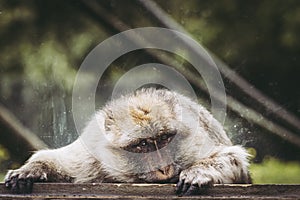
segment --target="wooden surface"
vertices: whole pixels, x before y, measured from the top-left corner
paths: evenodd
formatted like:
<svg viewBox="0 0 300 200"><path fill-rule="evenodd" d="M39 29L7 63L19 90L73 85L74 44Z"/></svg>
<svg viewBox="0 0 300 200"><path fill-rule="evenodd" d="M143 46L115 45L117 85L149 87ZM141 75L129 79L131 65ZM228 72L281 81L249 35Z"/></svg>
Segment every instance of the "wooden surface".
<svg viewBox="0 0 300 200"><path fill-rule="evenodd" d="M214 187L207 189L202 189L200 194L192 196L181 196L175 195L175 184L111 184L107 183L103 184L96 183L86 184L58 183L35 183L32 194L21 195L11 194L9 190L5 188L3 183L0 183L0 199L300 199L300 185L215 185Z"/></svg>

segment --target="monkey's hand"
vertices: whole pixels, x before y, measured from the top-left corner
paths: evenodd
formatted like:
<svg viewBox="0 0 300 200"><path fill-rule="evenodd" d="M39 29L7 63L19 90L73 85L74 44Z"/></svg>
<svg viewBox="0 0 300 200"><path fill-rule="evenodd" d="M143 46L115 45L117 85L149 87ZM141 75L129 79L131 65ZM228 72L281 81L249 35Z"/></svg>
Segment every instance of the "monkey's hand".
<svg viewBox="0 0 300 200"><path fill-rule="evenodd" d="M30 162L26 164L20 168L16 170L9 170L5 178L5 187L10 188L13 193L31 193L32 191L33 182L40 182L47 181L49 172L47 164L46 164L42 162L39 161L35 162Z"/></svg>
<svg viewBox="0 0 300 200"><path fill-rule="evenodd" d="M33 183L36 182L59 182L60 180L64 180L64 182L71 182L72 178L67 176L55 167L53 163L42 161L32 161L34 162L29 162L20 168L16 170L9 170L6 176L5 177L5 185L6 187L11 189L12 193L23 194L32 192Z"/></svg>
<svg viewBox="0 0 300 200"><path fill-rule="evenodd" d="M200 189L212 186L213 184L234 183L250 183L251 181L247 170L248 164L247 159L248 155L244 149L238 146L234 146L230 147L225 147L219 151L214 153L209 157L205 159L200 160L190 167L184 170L180 173L179 180L177 184L176 189L177 194L184 195L189 195L193 194L198 193Z"/></svg>

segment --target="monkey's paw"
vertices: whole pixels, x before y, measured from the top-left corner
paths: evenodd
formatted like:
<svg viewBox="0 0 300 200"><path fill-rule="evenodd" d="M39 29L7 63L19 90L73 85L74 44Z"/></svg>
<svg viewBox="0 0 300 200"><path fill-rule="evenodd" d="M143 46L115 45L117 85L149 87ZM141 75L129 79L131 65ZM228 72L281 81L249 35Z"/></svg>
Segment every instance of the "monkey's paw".
<svg viewBox="0 0 300 200"><path fill-rule="evenodd" d="M180 173L179 180L176 186L176 193L180 195L190 195L194 194L199 193L200 189L203 188L211 187L214 183L213 179L211 175L207 170L203 169L198 166L193 166L189 168L185 170L184 170Z"/></svg>
<svg viewBox="0 0 300 200"><path fill-rule="evenodd" d="M21 194L31 193L32 191L33 183L36 182L42 182L47 181L47 174L40 165L32 166L26 166L26 165L21 168L16 170L9 170L5 178L5 186L10 189L11 189L12 193Z"/></svg>

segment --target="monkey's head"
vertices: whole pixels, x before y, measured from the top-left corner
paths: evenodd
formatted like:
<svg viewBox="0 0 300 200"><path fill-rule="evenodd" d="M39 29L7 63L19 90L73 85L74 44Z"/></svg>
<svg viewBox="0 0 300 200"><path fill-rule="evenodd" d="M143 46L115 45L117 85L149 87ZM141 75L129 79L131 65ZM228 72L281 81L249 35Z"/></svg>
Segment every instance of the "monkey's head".
<svg viewBox="0 0 300 200"><path fill-rule="evenodd" d="M123 179L139 182L169 182L176 178L179 173L180 167L177 162L180 143L185 136L189 134L189 128L182 121L182 109L179 105L179 100L173 92L166 90L157 90L149 88L137 91L131 95L124 96L109 103L103 108L104 120L105 138L109 141L106 148L113 152L109 159L112 159L106 163L114 166L106 166L107 170L113 171L115 173L125 174L129 176Z"/></svg>

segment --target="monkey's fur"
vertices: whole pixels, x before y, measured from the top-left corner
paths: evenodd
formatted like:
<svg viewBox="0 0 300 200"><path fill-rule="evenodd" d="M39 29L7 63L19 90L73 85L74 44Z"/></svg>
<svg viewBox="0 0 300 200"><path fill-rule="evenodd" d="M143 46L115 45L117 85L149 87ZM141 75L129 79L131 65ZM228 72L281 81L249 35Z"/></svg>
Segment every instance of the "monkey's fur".
<svg viewBox="0 0 300 200"><path fill-rule="evenodd" d="M175 92L162 89L140 89L132 94L123 96L110 102L94 115L87 125L82 134L76 141L69 145L58 149L37 151L21 168L9 171L5 178L6 187L10 187L14 193L26 193L31 192L33 182L47 181L52 182L73 182L77 183L92 182L133 182L168 183L177 183L177 192L183 194L190 194L202 187L217 183L250 183L250 179L248 171L248 154L241 146L233 146L220 124L206 109L189 98Z"/></svg>

